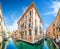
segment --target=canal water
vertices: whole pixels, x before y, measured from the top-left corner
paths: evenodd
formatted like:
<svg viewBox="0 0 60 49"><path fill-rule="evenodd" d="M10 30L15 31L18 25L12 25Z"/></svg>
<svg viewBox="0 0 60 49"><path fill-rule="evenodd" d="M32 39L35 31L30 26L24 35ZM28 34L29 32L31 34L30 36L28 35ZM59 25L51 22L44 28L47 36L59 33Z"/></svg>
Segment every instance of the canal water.
<svg viewBox="0 0 60 49"><path fill-rule="evenodd" d="M14 43L12 39L8 44L6 48L7 49L17 49L17 48Z"/></svg>
<svg viewBox="0 0 60 49"><path fill-rule="evenodd" d="M49 48L46 41L44 41L44 44L43 49L49 49Z"/></svg>
<svg viewBox="0 0 60 49"><path fill-rule="evenodd" d="M8 44L6 48L7 49L17 49L17 48L14 43L12 39ZM49 49L47 44L45 40L44 43L43 49Z"/></svg>
<svg viewBox="0 0 60 49"><path fill-rule="evenodd" d="M27 49L32 47L33 48L32 45L26 43L22 41L18 41L14 44L13 40L11 39L10 42L7 43L6 49L18 49L18 47L20 47L19 49L21 49L21 44L22 44L22 47L25 47L25 49L26 49L27 46ZM37 49L41 48L40 49L58 49L58 48L53 42L50 38L47 38L46 40L44 40L44 42L42 42L41 44L38 44L37 46L35 45L34 48L39 47ZM16 46L15 45L16 44ZM5 42L4 43L5 43ZM4 47L4 46L3 47ZM16 47L17 46L17 47ZM3 49L4 49L4 48Z"/></svg>

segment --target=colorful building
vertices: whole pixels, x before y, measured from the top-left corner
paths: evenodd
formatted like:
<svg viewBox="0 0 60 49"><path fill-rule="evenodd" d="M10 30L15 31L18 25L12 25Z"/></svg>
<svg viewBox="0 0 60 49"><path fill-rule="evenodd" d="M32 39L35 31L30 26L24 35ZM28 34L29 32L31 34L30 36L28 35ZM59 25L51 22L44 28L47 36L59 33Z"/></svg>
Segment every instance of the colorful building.
<svg viewBox="0 0 60 49"><path fill-rule="evenodd" d="M60 41L60 10L59 10L54 22L47 28L46 32L49 37L55 39L59 38Z"/></svg>
<svg viewBox="0 0 60 49"><path fill-rule="evenodd" d="M34 1L28 8L23 15L18 21L18 30L20 34L21 38L21 40L33 43L41 39L42 37L43 39L43 23L40 16L34 3Z"/></svg>

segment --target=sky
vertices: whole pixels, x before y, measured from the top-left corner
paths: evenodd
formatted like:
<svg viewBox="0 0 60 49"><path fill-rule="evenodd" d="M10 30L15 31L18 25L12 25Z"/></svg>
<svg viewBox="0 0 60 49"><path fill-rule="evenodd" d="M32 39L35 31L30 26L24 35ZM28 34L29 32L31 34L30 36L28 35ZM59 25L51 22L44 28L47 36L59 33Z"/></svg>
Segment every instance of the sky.
<svg viewBox="0 0 60 49"><path fill-rule="evenodd" d="M53 23L56 17L60 7L60 0L5 0L0 0L2 8L3 18L4 16L5 23L7 27L7 29L8 29L12 32L18 28L17 23L17 22L27 9L31 4L33 1L34 1L35 4L37 9L44 24L43 29L44 27L44 31L46 31L47 27L52 23Z"/></svg>

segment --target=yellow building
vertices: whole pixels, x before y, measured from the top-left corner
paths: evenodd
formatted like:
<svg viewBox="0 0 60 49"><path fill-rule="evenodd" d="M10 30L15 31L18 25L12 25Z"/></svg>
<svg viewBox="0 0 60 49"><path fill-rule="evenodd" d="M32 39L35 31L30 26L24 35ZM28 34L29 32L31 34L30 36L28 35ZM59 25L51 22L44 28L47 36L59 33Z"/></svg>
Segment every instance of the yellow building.
<svg viewBox="0 0 60 49"><path fill-rule="evenodd" d="M33 43L43 38L43 23L38 12L34 3L34 1L28 8L20 19L19 18L18 25L18 30L20 34L21 38L21 40Z"/></svg>

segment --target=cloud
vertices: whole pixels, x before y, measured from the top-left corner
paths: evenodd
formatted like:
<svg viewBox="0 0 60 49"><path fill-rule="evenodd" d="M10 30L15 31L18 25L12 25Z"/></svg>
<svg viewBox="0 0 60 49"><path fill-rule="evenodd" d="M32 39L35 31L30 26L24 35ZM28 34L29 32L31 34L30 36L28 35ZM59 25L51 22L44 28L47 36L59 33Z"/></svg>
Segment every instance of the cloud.
<svg viewBox="0 0 60 49"><path fill-rule="evenodd" d="M60 8L60 2L58 1L52 1L52 5L50 6L51 10L52 8L53 10L45 13L44 15L51 15L49 14L56 16L58 11Z"/></svg>
<svg viewBox="0 0 60 49"><path fill-rule="evenodd" d="M17 22L21 17L22 16L16 17L15 13L13 13L9 16L11 16L9 20L7 16L7 19L5 16L5 20L7 21L5 21L7 25L6 24L8 31L9 29L12 33L13 31L18 29L18 25ZM27 7L26 7L22 8L22 10L23 12L21 13L25 13L25 12L27 9ZM11 23L11 24L10 25L10 23Z"/></svg>
<svg viewBox="0 0 60 49"><path fill-rule="evenodd" d="M8 30L12 32L15 30L17 30L17 24L18 18L16 16L15 12L11 13L9 16L11 17L8 17L4 16L4 18L7 29Z"/></svg>
<svg viewBox="0 0 60 49"><path fill-rule="evenodd" d="M13 19L13 22L11 22L9 23L8 19L7 17L6 20L8 21L5 21L9 24L6 24L7 28L7 30L11 31L13 34L13 30L14 31L18 29L18 23L17 25L18 20L22 17L20 15L20 17L16 19L14 16L15 19ZM12 23L11 25L10 23Z"/></svg>
<svg viewBox="0 0 60 49"><path fill-rule="evenodd" d="M15 30L17 30L17 20L15 20L12 25L7 25L7 28L12 32ZM11 23L12 23L12 22L11 21Z"/></svg>

